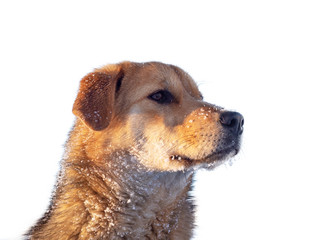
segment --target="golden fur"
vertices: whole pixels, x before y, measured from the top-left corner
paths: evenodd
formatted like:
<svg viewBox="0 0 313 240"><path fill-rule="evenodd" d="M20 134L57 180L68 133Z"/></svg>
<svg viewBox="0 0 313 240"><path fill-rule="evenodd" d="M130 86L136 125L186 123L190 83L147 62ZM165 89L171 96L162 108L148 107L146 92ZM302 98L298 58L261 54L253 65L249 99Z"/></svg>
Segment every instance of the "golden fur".
<svg viewBox="0 0 313 240"><path fill-rule="evenodd" d="M191 238L194 225L193 206L189 195L194 171L199 167L213 168L223 160L236 154L239 150L240 134L234 135L221 123L220 116L223 110L202 100L202 96L192 78L178 67L155 62L145 63L123 62L98 69L84 77L81 81L79 91L73 107L73 113L77 116L77 120L70 134L59 177L50 207L44 216L32 227L27 235L29 239L175 239L183 240ZM159 102L160 97L164 98L167 102Z"/></svg>

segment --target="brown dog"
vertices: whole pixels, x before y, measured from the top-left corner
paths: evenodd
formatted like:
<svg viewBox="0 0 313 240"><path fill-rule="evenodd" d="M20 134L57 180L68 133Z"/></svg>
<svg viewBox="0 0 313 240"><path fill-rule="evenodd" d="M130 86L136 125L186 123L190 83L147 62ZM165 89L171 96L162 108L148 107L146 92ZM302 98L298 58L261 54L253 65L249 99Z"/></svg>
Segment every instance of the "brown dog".
<svg viewBox="0 0 313 240"><path fill-rule="evenodd" d="M243 130L243 117L238 113L225 111L218 107L204 102L197 86L190 76L178 67L155 62L147 63L138 63L124 62L119 64L105 66L86 76L81 80L79 92L73 107L73 113L78 117L67 143L65 155L59 177L49 210L26 235L30 239L158 239L191 239L194 224L193 206L188 193L190 189L194 170L202 167L213 168L224 160L235 155L239 150L241 134Z"/></svg>

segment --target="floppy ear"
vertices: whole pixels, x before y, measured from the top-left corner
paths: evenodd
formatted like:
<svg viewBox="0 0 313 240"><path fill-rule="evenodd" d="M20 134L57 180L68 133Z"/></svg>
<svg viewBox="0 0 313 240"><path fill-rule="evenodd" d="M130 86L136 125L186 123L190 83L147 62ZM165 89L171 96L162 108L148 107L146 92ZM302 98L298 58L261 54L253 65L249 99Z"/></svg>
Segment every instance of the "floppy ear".
<svg viewBox="0 0 313 240"><path fill-rule="evenodd" d="M117 65L113 66L115 67L109 66L108 71L102 72L95 72L87 74L81 81L79 91L76 99L73 106L73 113L79 118L90 128L97 131L100 131L104 129L109 125L111 120L114 113L115 94L119 87L124 74L121 67Z"/></svg>

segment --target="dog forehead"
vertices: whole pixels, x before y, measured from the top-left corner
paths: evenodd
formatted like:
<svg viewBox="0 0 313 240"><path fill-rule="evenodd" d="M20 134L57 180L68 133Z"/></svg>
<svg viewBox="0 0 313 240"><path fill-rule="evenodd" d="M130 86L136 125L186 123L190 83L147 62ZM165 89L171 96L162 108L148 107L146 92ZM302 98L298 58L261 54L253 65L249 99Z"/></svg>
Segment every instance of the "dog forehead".
<svg viewBox="0 0 313 240"><path fill-rule="evenodd" d="M185 89L190 95L201 98L201 94L198 89L197 85L191 77L184 71L176 66L165 64L158 62L149 62L147 63L134 63L130 69L129 73L129 87L132 88L133 87L138 89L140 87L148 90L146 91L156 90L167 89L174 92L178 95L182 94Z"/></svg>
<svg viewBox="0 0 313 240"><path fill-rule="evenodd" d="M174 70L177 75L178 75L180 79L182 84L188 93L191 95L201 99L202 98L202 94L200 92L196 83L190 75L186 72L180 68L176 66L172 65L170 65Z"/></svg>

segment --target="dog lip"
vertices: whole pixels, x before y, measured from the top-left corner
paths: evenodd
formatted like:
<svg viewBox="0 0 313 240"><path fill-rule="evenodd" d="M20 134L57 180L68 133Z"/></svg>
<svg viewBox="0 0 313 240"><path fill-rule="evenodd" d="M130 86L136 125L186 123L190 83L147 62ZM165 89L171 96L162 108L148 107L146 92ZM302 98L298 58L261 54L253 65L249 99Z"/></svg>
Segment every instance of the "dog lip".
<svg viewBox="0 0 313 240"><path fill-rule="evenodd" d="M233 152L234 152L234 156L237 155L240 149L240 147L238 146L229 146L227 147L222 149L218 151L211 153L203 158L197 159L193 159L188 157L184 155L176 154L174 154L170 156L170 160L182 161L187 162L190 164L193 163L193 164L211 161L222 160L224 159L224 157Z"/></svg>
<svg viewBox="0 0 313 240"><path fill-rule="evenodd" d="M171 155L170 158L171 160L186 161L190 162L193 161L193 160L185 156L181 155L173 154L175 155Z"/></svg>

